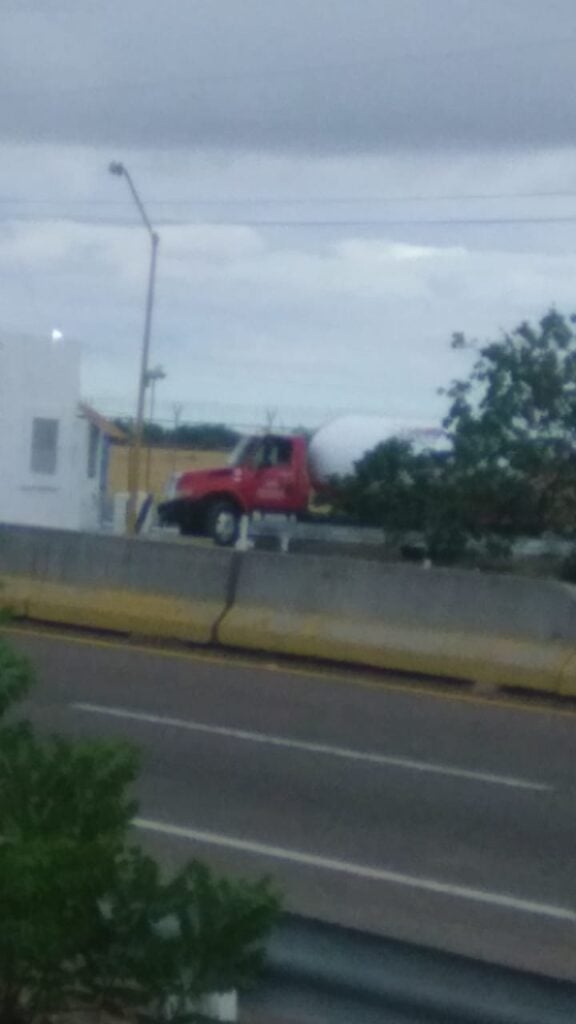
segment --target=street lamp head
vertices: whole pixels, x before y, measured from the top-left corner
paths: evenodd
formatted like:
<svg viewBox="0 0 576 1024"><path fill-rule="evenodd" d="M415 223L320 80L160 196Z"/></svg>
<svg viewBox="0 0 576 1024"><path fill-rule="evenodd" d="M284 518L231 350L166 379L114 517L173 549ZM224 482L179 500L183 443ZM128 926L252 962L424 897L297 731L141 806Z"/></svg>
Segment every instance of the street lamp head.
<svg viewBox="0 0 576 1024"><path fill-rule="evenodd" d="M147 370L145 374L145 384L148 386L159 381L166 379L166 373L163 367L159 365Z"/></svg>
<svg viewBox="0 0 576 1024"><path fill-rule="evenodd" d="M125 172L125 169L122 163L118 162L111 162L109 165L109 172L114 175L119 176L123 176Z"/></svg>

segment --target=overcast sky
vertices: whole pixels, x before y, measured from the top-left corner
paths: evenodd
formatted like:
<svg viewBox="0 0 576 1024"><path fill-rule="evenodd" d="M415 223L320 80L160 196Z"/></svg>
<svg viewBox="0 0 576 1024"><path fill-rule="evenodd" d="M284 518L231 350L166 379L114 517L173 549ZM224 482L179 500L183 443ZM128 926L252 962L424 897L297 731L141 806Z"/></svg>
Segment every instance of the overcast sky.
<svg viewBox="0 0 576 1024"><path fill-rule="evenodd" d="M376 412L400 419L436 422L445 406L436 389L467 369L466 357L448 348L453 330L488 338L550 308L576 312L576 110L574 76L576 4L570 0L207 0L0 0L0 326L48 337L54 327L82 341L84 395L109 414L133 412L147 273L148 243L124 182L106 173L110 160L122 160L130 170L161 236L151 362L163 364L168 378L158 387L158 413L169 420L180 403L184 418L260 423L272 408L283 425L312 424L338 412Z"/></svg>

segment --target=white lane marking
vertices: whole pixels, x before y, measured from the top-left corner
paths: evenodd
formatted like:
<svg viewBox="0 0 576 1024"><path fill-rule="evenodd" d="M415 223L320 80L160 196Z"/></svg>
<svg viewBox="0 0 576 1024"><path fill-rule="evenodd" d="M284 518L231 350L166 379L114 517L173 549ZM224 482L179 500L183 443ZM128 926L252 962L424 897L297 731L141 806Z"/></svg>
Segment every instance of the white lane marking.
<svg viewBox="0 0 576 1024"><path fill-rule="evenodd" d="M382 766L435 774L478 782L542 792L552 790L553 786L540 782L484 772L480 772L444 765L320 744L232 728L213 725L127 709L82 702L75 702L71 707L79 711L159 725L265 745L340 758Z"/></svg>
<svg viewBox="0 0 576 1024"><path fill-rule="evenodd" d="M324 870L350 875L359 878L388 883L468 900L564 921L576 922L576 912L567 908L522 899L511 895L492 892L408 875L388 870L325 857L229 836L199 830L144 818L135 818L134 825L139 829L196 842L263 856Z"/></svg>

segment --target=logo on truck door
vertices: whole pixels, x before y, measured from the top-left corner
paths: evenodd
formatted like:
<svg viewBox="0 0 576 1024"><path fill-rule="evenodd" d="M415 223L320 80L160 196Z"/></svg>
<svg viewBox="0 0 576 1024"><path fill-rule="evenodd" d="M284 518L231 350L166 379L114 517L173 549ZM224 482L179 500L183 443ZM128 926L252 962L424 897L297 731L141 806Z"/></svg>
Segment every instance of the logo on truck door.
<svg viewBox="0 0 576 1024"><path fill-rule="evenodd" d="M256 500L279 501L285 497L287 487L291 481L291 467L293 447L292 441L286 438L269 437L264 439L257 455L255 466L258 472L258 480L256 490Z"/></svg>

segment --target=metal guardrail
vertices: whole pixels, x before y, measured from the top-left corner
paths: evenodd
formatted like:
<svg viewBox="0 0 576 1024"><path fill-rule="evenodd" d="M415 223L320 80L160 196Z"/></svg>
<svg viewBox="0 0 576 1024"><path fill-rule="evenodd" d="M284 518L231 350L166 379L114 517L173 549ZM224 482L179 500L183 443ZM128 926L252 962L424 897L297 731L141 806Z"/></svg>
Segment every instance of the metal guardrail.
<svg viewBox="0 0 576 1024"><path fill-rule="evenodd" d="M323 992L326 1008L326 1024L349 1020L354 1005L354 1024L377 1020L382 1023L402 1021L406 1024L573 1024L576 1019L576 984L536 975L297 917L288 917L270 941L268 967L263 989L249 1000L257 1010L259 999L272 1008L278 995L288 986L293 994L300 992L303 1009L313 993ZM282 1009L278 1004L277 1017L282 1018ZM313 1020L322 1021L316 1009ZM342 1004L342 1017L337 1009Z"/></svg>

